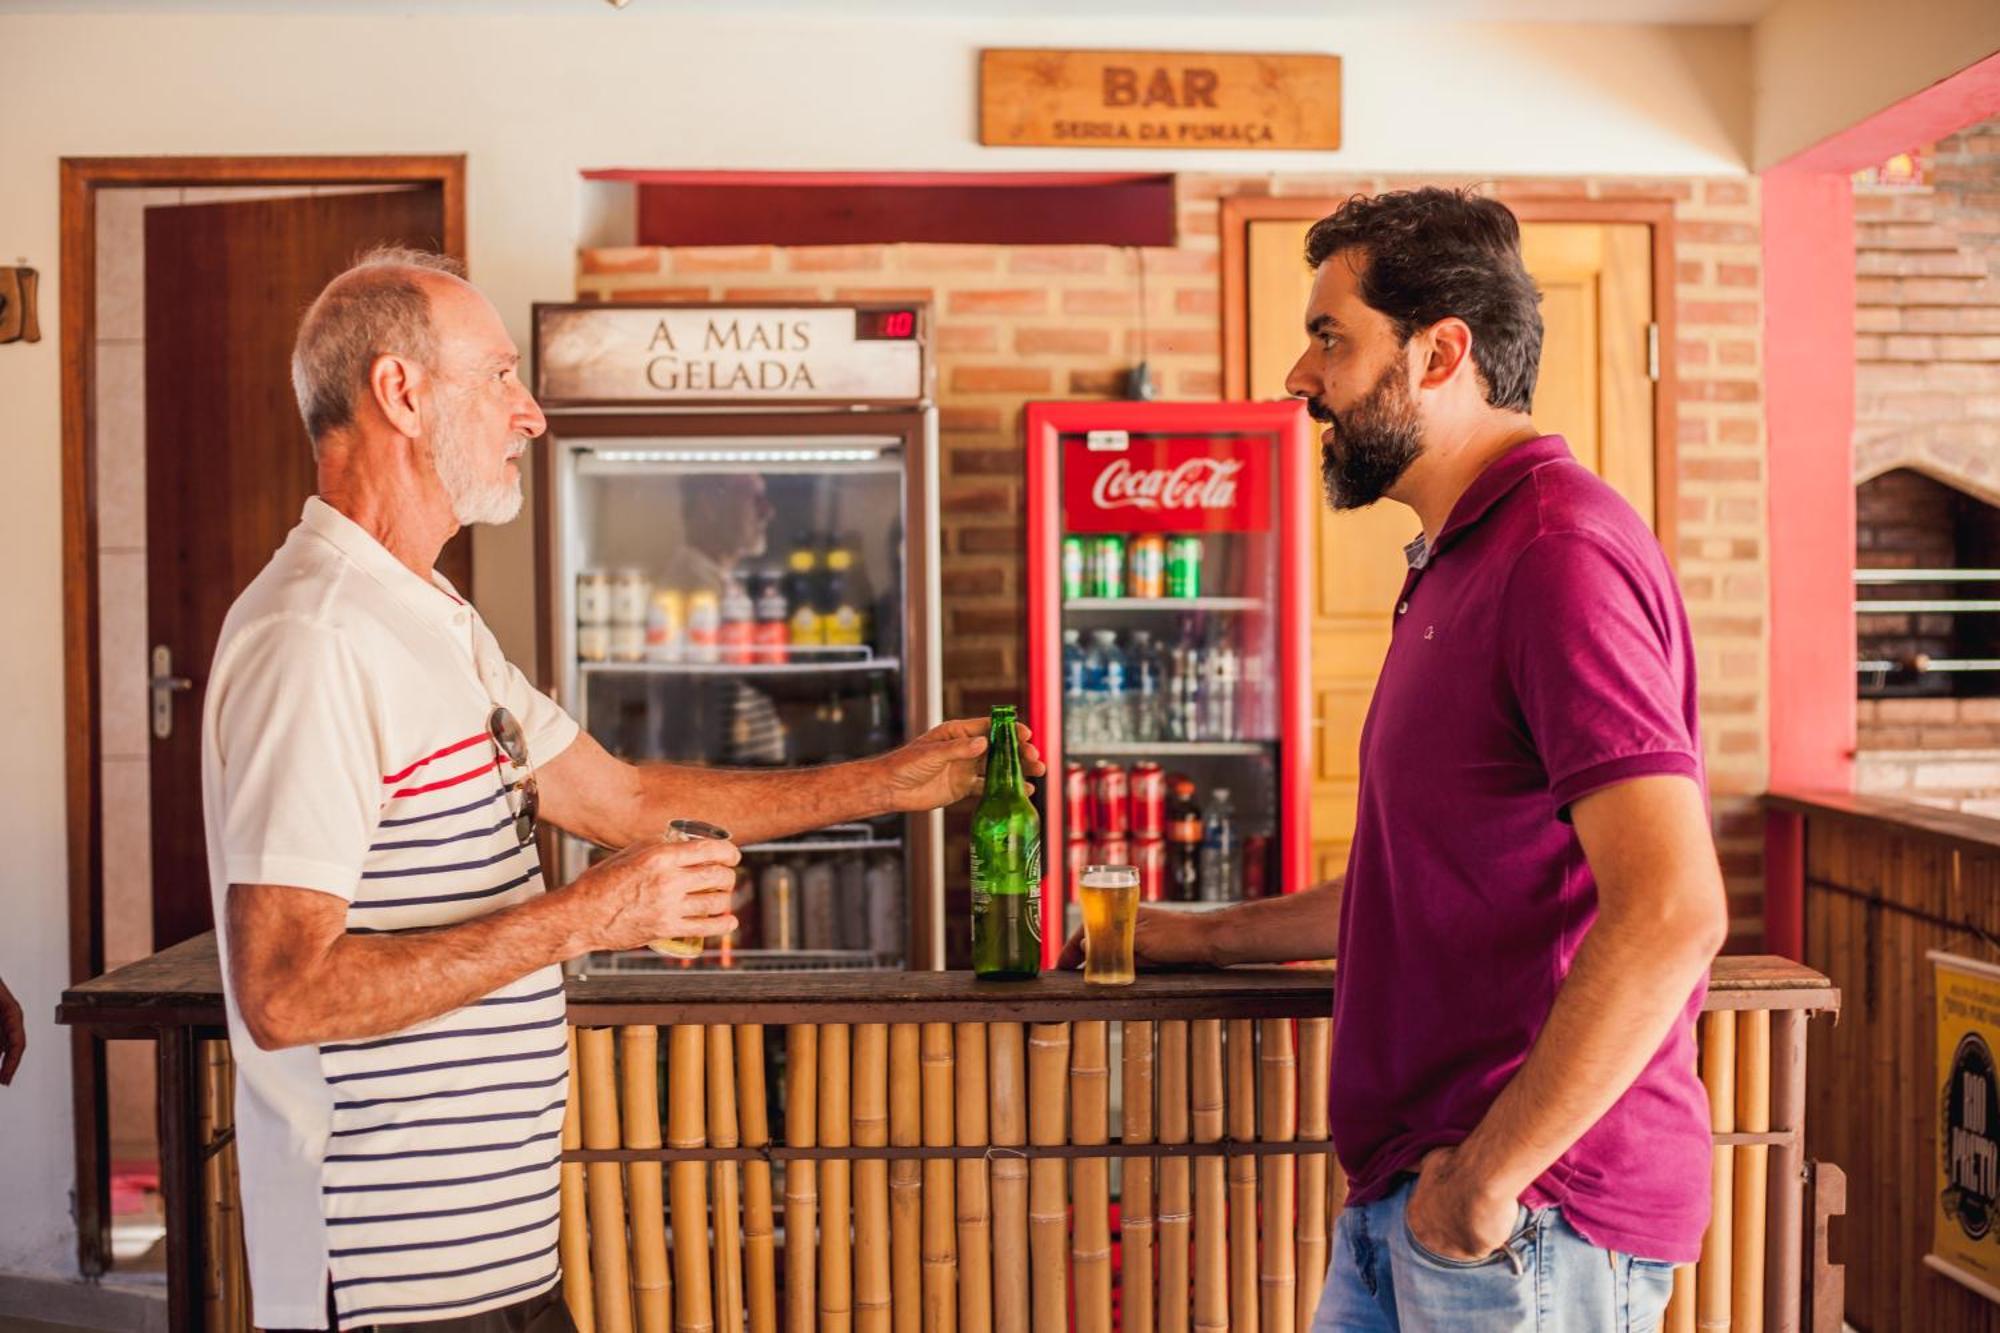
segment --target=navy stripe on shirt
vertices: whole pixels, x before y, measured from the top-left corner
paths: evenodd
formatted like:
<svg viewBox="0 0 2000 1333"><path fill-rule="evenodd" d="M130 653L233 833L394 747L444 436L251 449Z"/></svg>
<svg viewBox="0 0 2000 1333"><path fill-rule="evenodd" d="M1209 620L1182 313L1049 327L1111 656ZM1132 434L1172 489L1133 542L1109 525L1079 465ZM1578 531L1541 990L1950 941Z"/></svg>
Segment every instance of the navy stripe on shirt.
<svg viewBox="0 0 2000 1333"><path fill-rule="evenodd" d="M462 1307L551 1286L554 1282L554 1274L477 1296L451 1301L414 1305L382 1306L339 1312L342 1318L351 1320L378 1315L435 1311Z"/></svg>
<svg viewBox="0 0 2000 1333"><path fill-rule="evenodd" d="M329 1257L339 1258L457 1247L511 1237L533 1231L559 1221L559 1211L524 1225L502 1230L441 1240L395 1245L369 1246L327 1250Z"/></svg>
<svg viewBox="0 0 2000 1333"><path fill-rule="evenodd" d="M376 1070L363 1070L324 1078L329 1085L361 1080L371 1080L450 1069L467 1068L490 1064L517 1062L526 1060L567 1056L568 1048L566 1044L544 1051L516 1053L473 1059L443 1061L420 1065Z"/></svg>
<svg viewBox="0 0 2000 1333"><path fill-rule="evenodd" d="M493 794L466 804L425 814L392 819L378 820L378 828L404 827L465 813L481 808L504 796L506 788L496 788Z"/></svg>
<svg viewBox="0 0 2000 1333"><path fill-rule="evenodd" d="M504 1259L451 1270L439 1270L423 1273L401 1273L386 1275L343 1279L332 1283L332 1289L337 1291L363 1285L374 1285L386 1283L432 1281L464 1276L533 1261L554 1254L558 1243L553 1241L544 1248Z"/></svg>
<svg viewBox="0 0 2000 1333"><path fill-rule="evenodd" d="M349 905L349 911L371 910L475 900L499 895L518 887L541 875L541 868L538 862L525 873L492 888L445 894L427 895L395 899L378 899L355 901ZM363 928L349 927L349 933L386 933Z"/></svg>
<svg viewBox="0 0 2000 1333"><path fill-rule="evenodd" d="M475 1028L453 1029L389 1037L363 1042L321 1045L320 1049L323 1055L367 1051L449 1038L486 1036L535 1030L561 1025L565 1022L565 1015L557 1014L545 1019L523 1023Z"/></svg>
<svg viewBox="0 0 2000 1333"><path fill-rule="evenodd" d="M442 1189L474 1184L480 1184L534 1172L554 1169L558 1164L554 1158L490 1173L469 1177L398 1181L351 1185L322 1185L322 1193L326 1195L400 1191L414 1189ZM486 1211L492 1205L484 1205L474 1211Z"/></svg>
<svg viewBox="0 0 2000 1333"><path fill-rule="evenodd" d="M471 861L394 869L363 871L362 880L397 878L438 874L447 874L484 868L526 851L529 845L516 843L487 858Z"/></svg>
<svg viewBox="0 0 2000 1333"><path fill-rule="evenodd" d="M336 1102L333 1109L336 1113L371 1108L377 1106L459 1098L508 1091L541 1089L555 1086L568 1079L567 1069L548 1079L529 1081L509 1082L472 1088L437 1090L402 1096L380 1097Z"/></svg>
<svg viewBox="0 0 2000 1333"><path fill-rule="evenodd" d="M501 1201L446 1209L427 1210L396 1214L349 1217L328 1217L325 1223L330 1226L373 1225L425 1220L497 1211L540 1201L554 1196L560 1192L561 1187L559 1183L543 1192Z"/></svg>
<svg viewBox="0 0 2000 1333"><path fill-rule="evenodd" d="M540 1142L560 1137L563 1129L559 1126L555 1129L508 1142L382 1153L330 1154L323 1158L323 1162L379 1162L478 1154L503 1151L518 1151Z"/></svg>
<svg viewBox="0 0 2000 1333"><path fill-rule="evenodd" d="M414 848L439 846L492 834L508 827L515 822L513 816L508 815L492 825L476 827L463 832L442 837L375 843L368 849L371 853Z"/></svg>
<svg viewBox="0 0 2000 1333"><path fill-rule="evenodd" d="M424 1128L491 1123L513 1120L532 1119L566 1106L566 1100L558 1100L538 1109L455 1117L441 1117L404 1121L394 1121L331 1131L329 1138L364 1136L377 1133Z"/></svg>
<svg viewBox="0 0 2000 1333"><path fill-rule="evenodd" d="M563 993L564 987L559 984L544 990L525 995L509 996L494 996L474 1002L470 1007L474 1007L528 1002L551 997Z"/></svg>

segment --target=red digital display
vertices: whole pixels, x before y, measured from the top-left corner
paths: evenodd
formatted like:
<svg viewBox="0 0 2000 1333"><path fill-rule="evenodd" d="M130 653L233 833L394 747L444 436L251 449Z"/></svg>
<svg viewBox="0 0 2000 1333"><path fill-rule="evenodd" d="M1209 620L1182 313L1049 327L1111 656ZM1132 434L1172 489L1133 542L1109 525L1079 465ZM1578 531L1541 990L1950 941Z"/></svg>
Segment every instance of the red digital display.
<svg viewBox="0 0 2000 1333"><path fill-rule="evenodd" d="M857 310L856 341L885 340L909 340L916 338L918 325L917 312L911 309Z"/></svg>

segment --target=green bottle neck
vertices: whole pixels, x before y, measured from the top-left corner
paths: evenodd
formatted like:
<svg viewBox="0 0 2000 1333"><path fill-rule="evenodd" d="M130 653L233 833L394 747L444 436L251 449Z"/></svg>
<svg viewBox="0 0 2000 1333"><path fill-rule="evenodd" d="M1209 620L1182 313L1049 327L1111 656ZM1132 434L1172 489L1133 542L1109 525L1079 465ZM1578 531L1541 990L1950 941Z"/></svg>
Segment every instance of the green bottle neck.
<svg viewBox="0 0 2000 1333"><path fill-rule="evenodd" d="M1001 793L1011 794L1021 791L1023 785L1017 734L1013 717L1011 713L993 717L989 729L989 745L985 791L989 795Z"/></svg>

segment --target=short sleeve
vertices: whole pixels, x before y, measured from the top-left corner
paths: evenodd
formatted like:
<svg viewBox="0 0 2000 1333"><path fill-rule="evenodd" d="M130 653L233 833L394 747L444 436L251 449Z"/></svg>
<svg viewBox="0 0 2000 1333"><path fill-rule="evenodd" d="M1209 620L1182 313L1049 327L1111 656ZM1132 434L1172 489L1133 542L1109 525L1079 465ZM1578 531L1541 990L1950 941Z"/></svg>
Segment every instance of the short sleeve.
<svg viewBox="0 0 2000 1333"><path fill-rule="evenodd" d="M506 707L522 726L531 763L539 767L553 760L573 742L581 729L573 718L547 694L535 687L522 672L506 659L493 635L482 620L475 621L474 656L480 679L495 701Z"/></svg>
<svg viewBox="0 0 2000 1333"><path fill-rule="evenodd" d="M1676 773L1700 782L1700 764L1690 705L1692 666L1680 661L1671 588L1661 593L1654 574L1592 535L1567 532L1540 536L1525 549L1508 577L1500 619L1506 669L1525 722L1544 767L1557 816L1567 820L1569 806L1589 793L1642 776Z"/></svg>
<svg viewBox="0 0 2000 1333"><path fill-rule="evenodd" d="M230 642L209 683L207 706L213 746L209 759L220 769L208 787L223 807L209 815L219 826L228 883L287 885L325 892L353 902L380 811L382 794L378 720L368 683L348 646L331 629L280 617L248 628Z"/></svg>

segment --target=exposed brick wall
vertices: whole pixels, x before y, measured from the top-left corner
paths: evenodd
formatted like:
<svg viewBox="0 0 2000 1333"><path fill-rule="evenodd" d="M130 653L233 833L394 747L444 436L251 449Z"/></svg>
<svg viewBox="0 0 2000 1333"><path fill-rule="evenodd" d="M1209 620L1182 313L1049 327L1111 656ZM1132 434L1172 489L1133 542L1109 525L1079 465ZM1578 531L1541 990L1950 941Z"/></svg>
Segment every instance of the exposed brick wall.
<svg viewBox="0 0 2000 1333"><path fill-rule="evenodd" d="M1857 235L1856 457L1857 481L1899 466L1915 466L2000 505L2000 118L1945 139L1934 150L1932 183L1924 189L1856 187Z"/></svg>
<svg viewBox="0 0 2000 1333"><path fill-rule="evenodd" d="M2000 567L2000 484L2000 118L1951 136L1933 150L1931 181L1920 189L1857 185L1856 474L1858 563L1865 567ZM1862 699L1858 722L1857 788L1861 791L2000 817L2000 699L1959 697ZM1911 617L1899 643L1891 617L1862 617L1864 655L1886 645L1941 656L2000 657L2000 622L1991 617ZM1927 693L1988 696L2000 690L2000 676L1932 677ZM1992 595L1990 585L1895 585L1894 593L1908 597Z"/></svg>
<svg viewBox="0 0 2000 1333"><path fill-rule="evenodd" d="M878 246L586 250L579 255L578 299L699 300L746 298L928 299L936 311L942 451L944 672L947 710L970 713L1022 694L1024 468L1019 413L1028 399L1113 397L1142 348L1168 398L1212 398L1220 395L1219 198L1238 194L1342 195L1433 182L1386 178L1182 175L1178 184L1179 245L1143 251L1148 332L1139 332L1141 252L1100 247ZM1672 198L1676 214L1678 346L1662 350L1678 364L1679 568L1696 633L1710 779L1739 948L1762 934L1761 825L1753 799L1765 782L1765 571L1759 215L1755 181L1731 180L1508 180L1501 189L1515 195Z"/></svg>

